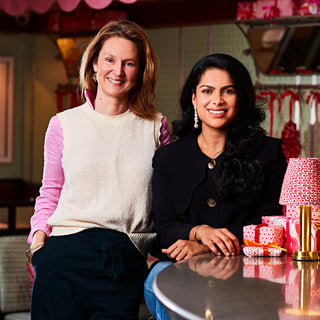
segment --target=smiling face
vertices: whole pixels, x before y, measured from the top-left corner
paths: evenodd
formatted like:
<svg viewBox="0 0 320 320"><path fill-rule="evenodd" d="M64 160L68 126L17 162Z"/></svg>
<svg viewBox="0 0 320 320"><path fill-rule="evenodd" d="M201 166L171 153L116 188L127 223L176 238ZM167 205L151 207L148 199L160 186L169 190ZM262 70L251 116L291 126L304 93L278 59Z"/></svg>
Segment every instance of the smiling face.
<svg viewBox="0 0 320 320"><path fill-rule="evenodd" d="M209 129L211 130L224 131L226 130L226 126L234 120L238 111L237 96L233 80L227 71L216 68L206 70L203 74L196 88L196 92L192 96L192 102L197 110L199 119L202 121L202 131Z"/></svg>
<svg viewBox="0 0 320 320"><path fill-rule="evenodd" d="M139 63L138 48L132 41L118 37L112 37L104 42L97 60L93 64L94 71L97 73L97 82L98 84L97 97L105 97L105 96L114 98L120 101L127 100L129 92L133 87L138 77Z"/></svg>

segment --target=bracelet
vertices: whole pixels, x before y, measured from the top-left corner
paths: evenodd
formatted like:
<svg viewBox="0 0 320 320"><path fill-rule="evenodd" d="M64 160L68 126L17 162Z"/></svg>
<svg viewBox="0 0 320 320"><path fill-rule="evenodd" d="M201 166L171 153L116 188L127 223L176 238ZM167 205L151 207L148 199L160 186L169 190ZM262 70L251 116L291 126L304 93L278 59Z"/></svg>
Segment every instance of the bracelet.
<svg viewBox="0 0 320 320"><path fill-rule="evenodd" d="M197 240L196 236L198 229L202 226L209 226L205 224L201 224L203 225L199 225L195 228L194 233L194 240L200 243L201 243L201 242Z"/></svg>

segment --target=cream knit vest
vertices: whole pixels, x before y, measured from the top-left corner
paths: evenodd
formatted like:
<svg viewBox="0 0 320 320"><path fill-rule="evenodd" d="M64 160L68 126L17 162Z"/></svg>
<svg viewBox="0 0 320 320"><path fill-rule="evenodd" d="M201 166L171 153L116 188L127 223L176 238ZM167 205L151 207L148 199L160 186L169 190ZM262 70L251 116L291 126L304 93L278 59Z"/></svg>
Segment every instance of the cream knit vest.
<svg viewBox="0 0 320 320"><path fill-rule="evenodd" d="M112 229L126 233L142 254L146 255L149 246L155 235L152 231L151 205L152 199L151 185L152 171L152 157L159 144L159 140L162 114L158 113L155 121L145 120L129 111L123 114L115 116L108 116L96 112L87 103L83 105L58 114L63 133L64 144L62 163L65 179L57 208L47 223L53 226L52 235L66 235L78 232L88 228L99 227Z"/></svg>

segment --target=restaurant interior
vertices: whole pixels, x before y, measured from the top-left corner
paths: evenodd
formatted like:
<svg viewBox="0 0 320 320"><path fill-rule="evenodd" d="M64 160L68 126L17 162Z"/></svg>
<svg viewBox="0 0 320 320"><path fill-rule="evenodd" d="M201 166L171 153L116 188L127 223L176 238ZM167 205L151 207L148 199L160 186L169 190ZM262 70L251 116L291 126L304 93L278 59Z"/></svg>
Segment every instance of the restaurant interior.
<svg viewBox="0 0 320 320"><path fill-rule="evenodd" d="M30 319L29 307L30 281L25 262L16 269L9 282L7 272L3 266L7 260L9 270L14 269L12 259L1 253L13 245L23 252L27 249L27 244L20 240L30 231L30 219L41 184L43 169L43 142L49 119L57 113L79 105L79 87L78 70L82 52L88 42L107 21L125 19L136 22L146 30L155 49L159 64L155 104L156 108L165 115L170 123L179 118L179 96L183 83L194 63L209 53L224 53L232 55L243 63L249 71L256 90L257 102L265 109L266 119L262 125L270 136L283 139L286 158L320 158L319 106L320 102L320 1L286 0L249 0L245 1L231 0L218 1L212 0L67 0L1 0L0 5L0 286L0 320ZM320 275L313 266L308 277L318 277L309 287L310 293L313 284L320 289ZM308 303L320 312L320 290L316 299ZM150 315L144 306L140 319L148 319ZM285 271L281 261L282 267L278 281L285 281ZM10 290L19 292L19 297L7 296ZM291 316L283 319L308 319ZM200 319L214 319L211 314ZM22 271L26 272L23 278L18 278ZM10 241L11 235L19 237ZM22 283L29 287L21 289ZM320 218L319 204L315 203L318 209ZM300 286L300 303L302 290ZM9 242L1 240L8 238Z"/></svg>

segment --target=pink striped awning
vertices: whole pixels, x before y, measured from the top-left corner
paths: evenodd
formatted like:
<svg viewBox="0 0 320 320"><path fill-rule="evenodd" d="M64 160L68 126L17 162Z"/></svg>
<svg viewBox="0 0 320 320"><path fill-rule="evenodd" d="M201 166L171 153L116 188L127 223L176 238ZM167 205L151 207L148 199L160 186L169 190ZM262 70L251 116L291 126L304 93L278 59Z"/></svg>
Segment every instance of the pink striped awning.
<svg viewBox="0 0 320 320"><path fill-rule="evenodd" d="M6 14L13 16L19 16L25 13L29 9L39 14L43 14L49 10L54 2L58 4L62 11L66 12L70 12L76 9L81 1L85 2L88 6L95 10L99 10L103 9L107 7L111 4L113 0L0 0L0 9L3 9ZM139 0L119 0L121 3L131 4Z"/></svg>

